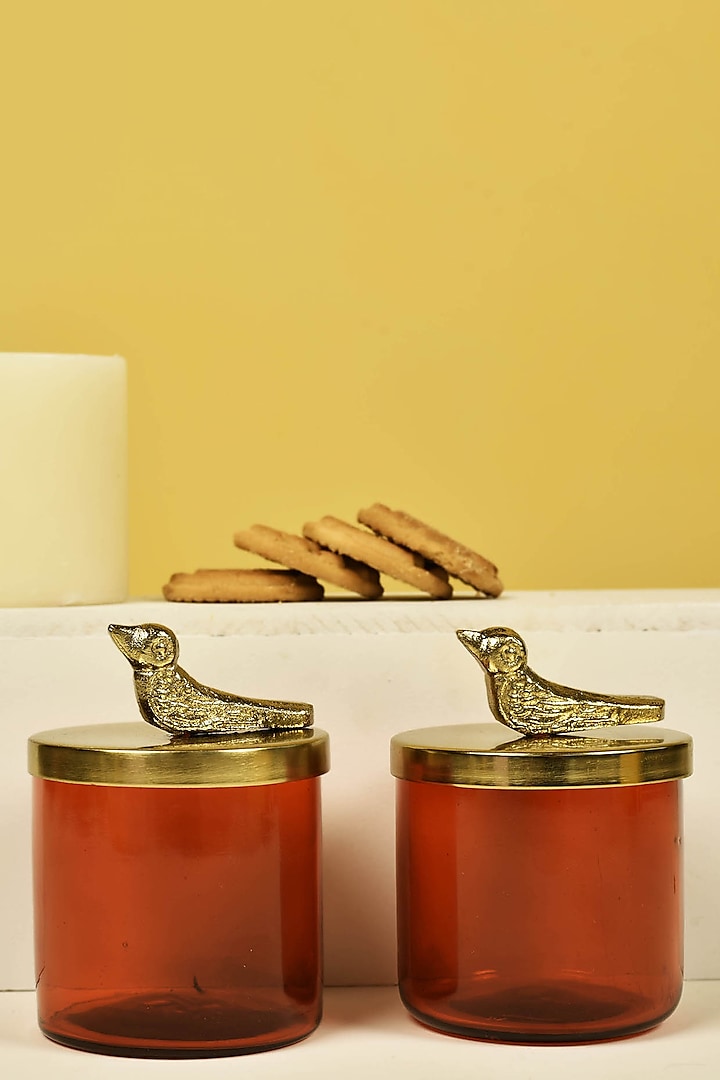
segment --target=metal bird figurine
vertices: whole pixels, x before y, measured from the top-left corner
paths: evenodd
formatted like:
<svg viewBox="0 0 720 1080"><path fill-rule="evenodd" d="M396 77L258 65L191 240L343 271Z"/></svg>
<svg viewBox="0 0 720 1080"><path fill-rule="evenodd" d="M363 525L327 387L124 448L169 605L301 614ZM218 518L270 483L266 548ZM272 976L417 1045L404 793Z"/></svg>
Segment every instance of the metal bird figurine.
<svg viewBox="0 0 720 1080"><path fill-rule="evenodd" d="M491 712L503 724L526 735L551 735L575 732L590 728L661 721L664 714L664 700L654 697L614 696L573 689L544 679L528 668L526 644L514 630L496 626L481 631L457 630L457 637L484 669Z"/></svg>
<svg viewBox="0 0 720 1080"><path fill-rule="evenodd" d="M194 735L230 734L287 730L311 727L313 723L313 707L309 704L256 699L238 696L203 685L178 666L179 643L173 631L162 625L149 623L135 626L110 625L107 632L133 668L135 693L142 716L151 724L173 734Z"/></svg>

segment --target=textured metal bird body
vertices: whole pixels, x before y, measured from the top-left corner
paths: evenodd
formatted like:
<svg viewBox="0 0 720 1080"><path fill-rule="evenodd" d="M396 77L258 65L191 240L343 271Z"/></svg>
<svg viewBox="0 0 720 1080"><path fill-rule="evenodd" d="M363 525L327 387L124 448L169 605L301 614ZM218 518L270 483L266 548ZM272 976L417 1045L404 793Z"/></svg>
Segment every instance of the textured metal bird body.
<svg viewBox="0 0 720 1080"><path fill-rule="evenodd" d="M141 713L147 722L173 734L228 734L299 729L313 725L313 708L311 704L257 699L239 696L201 684L178 665L179 644L175 634L168 628L158 624L144 624L136 626L112 625L108 627L109 634L133 668L135 693Z"/></svg>
<svg viewBox="0 0 720 1080"><path fill-rule="evenodd" d="M590 728L662 721L664 714L664 700L654 697L608 695L574 689L543 678L528 667L525 643L515 631L501 626L480 631L462 630L457 632L458 638L484 669L490 707L496 720L526 735L572 733Z"/></svg>

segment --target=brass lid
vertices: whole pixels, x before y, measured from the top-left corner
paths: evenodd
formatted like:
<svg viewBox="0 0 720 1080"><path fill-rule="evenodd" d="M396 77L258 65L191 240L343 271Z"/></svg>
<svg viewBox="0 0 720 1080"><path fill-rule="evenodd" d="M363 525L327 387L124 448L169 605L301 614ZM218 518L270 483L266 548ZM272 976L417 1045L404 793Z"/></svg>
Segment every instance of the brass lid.
<svg viewBox="0 0 720 1080"><path fill-rule="evenodd" d="M686 734L655 726L639 726L599 728L582 735L546 736L524 736L498 724L470 724L410 730L396 735L391 741L391 772L398 779L486 788L556 788L636 785L679 779L692 773L692 739Z"/></svg>
<svg viewBox="0 0 720 1080"><path fill-rule="evenodd" d="M30 737L28 745L28 767L32 776L63 782L97 785L143 787L206 787L266 785L320 776L329 770L329 739L327 733L319 729L302 728L298 730L220 737L172 736L143 722L91 725L42 732Z"/></svg>

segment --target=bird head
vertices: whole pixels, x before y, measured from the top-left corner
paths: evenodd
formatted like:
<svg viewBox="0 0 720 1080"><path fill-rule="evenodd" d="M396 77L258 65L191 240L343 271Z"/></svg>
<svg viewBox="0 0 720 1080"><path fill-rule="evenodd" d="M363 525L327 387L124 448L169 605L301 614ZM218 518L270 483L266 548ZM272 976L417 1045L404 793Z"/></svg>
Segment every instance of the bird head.
<svg viewBox="0 0 720 1080"><path fill-rule="evenodd" d="M481 631L471 630L457 630L457 637L482 666L489 675L506 674L519 670L527 664L527 653L525 644L517 633L511 629L500 627L493 627Z"/></svg>
<svg viewBox="0 0 720 1080"><path fill-rule="evenodd" d="M177 638L170 629L159 624L149 623L135 626L109 625L108 631L113 641L134 668L150 667L159 668L170 666L176 661L179 650Z"/></svg>

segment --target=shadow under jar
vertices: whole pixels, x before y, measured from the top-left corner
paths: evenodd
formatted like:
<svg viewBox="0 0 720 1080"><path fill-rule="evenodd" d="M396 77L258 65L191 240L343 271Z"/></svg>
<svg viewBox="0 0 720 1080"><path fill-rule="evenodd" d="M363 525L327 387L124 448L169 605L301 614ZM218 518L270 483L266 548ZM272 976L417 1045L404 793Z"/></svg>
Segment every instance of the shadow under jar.
<svg viewBox="0 0 720 1080"><path fill-rule="evenodd" d="M612 728L578 736L526 738L495 724L433 728L402 733L392 740L392 772L397 778L397 885L399 989L404 1005L416 1019L438 1031L481 1039L533 1043L587 1042L635 1034L657 1025L675 1009L682 991L683 959L681 779L691 773L691 741L687 735L655 727Z"/></svg>
<svg viewBox="0 0 720 1080"><path fill-rule="evenodd" d="M50 1039L78 1049L134 1057L201 1057L261 1051L295 1042L313 1032L321 1017L320 827L320 775L328 769L328 737L318 729L255 737L173 739L144 723L90 726L42 733L30 739L29 756L34 788L34 864L38 1025Z"/></svg>

